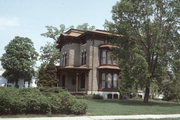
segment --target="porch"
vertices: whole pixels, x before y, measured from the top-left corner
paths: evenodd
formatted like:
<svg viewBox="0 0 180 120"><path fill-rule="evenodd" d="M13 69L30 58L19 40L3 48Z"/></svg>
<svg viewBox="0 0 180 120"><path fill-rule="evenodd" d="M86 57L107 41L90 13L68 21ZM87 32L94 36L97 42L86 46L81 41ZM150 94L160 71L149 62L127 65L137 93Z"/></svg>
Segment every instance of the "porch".
<svg viewBox="0 0 180 120"><path fill-rule="evenodd" d="M59 86L60 86L65 89L69 91L70 93L75 94L86 94L88 89L88 78L89 70L91 70L86 67L78 67L68 66L66 67L59 67L58 70L59 82Z"/></svg>

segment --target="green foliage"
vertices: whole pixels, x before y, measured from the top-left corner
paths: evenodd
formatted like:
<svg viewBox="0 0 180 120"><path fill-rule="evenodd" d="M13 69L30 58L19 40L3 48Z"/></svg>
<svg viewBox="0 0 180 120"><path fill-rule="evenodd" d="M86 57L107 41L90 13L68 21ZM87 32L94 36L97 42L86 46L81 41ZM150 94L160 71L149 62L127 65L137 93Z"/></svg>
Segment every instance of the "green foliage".
<svg viewBox="0 0 180 120"><path fill-rule="evenodd" d="M93 94L92 98L95 99L103 99L103 96L102 96L98 94Z"/></svg>
<svg viewBox="0 0 180 120"><path fill-rule="evenodd" d="M13 88L0 88L0 114L47 114L47 113L50 114L50 113L55 114L63 113L68 114L84 114L86 113L87 105L84 103L80 101L75 99L75 97L71 95L66 91L64 91L60 88L46 88L48 87L44 88L40 88L40 90L36 88L21 89ZM48 91L48 95L47 93Z"/></svg>
<svg viewBox="0 0 180 120"><path fill-rule="evenodd" d="M40 87L39 89L41 92L46 94L47 93L51 94L56 93L60 93L65 91L65 90L59 87L49 87L45 86L47 87Z"/></svg>
<svg viewBox="0 0 180 120"><path fill-rule="evenodd" d="M16 81L20 78L22 78L26 80L30 80L31 78L34 74L34 68L33 68L38 56L37 52L36 52L32 42L29 38L19 37L18 36L9 42L9 43L5 48L5 52L2 57L1 59L1 63L3 67L6 71L3 74L4 77L11 81Z"/></svg>
<svg viewBox="0 0 180 120"><path fill-rule="evenodd" d="M85 114L87 111L87 104L81 101L77 101L77 99L74 104L71 106L71 110L73 114L78 114L76 115Z"/></svg>
<svg viewBox="0 0 180 120"><path fill-rule="evenodd" d="M51 26L45 26L47 30L47 32L45 33L40 34L45 37L54 39L56 42L57 40L61 33L62 33L67 29L64 24L62 24L59 26L59 30L57 27Z"/></svg>
<svg viewBox="0 0 180 120"><path fill-rule="evenodd" d="M55 64L54 66L54 62L52 59L49 64L42 64L39 71L38 78L39 78L38 82L38 86L52 86L50 87L54 86L57 86L58 82L57 75L57 70Z"/></svg>
<svg viewBox="0 0 180 120"><path fill-rule="evenodd" d="M55 63L58 63L59 62L60 54L58 49L56 49L56 45L57 44L48 42L46 45L41 47L40 49L41 55L39 59L45 63L47 63L52 59L56 60L55 61Z"/></svg>
<svg viewBox="0 0 180 120"><path fill-rule="evenodd" d="M75 28L77 29L86 31L89 30L95 30L95 26L89 26L89 24L87 23L83 23L85 24L79 25Z"/></svg>
<svg viewBox="0 0 180 120"><path fill-rule="evenodd" d="M108 31L118 34L122 34L124 36L113 38L113 43L119 47L114 50L114 54L119 58L119 63L121 68L122 78L123 85L121 89L130 89L142 87L146 89L145 94L144 102L148 102L151 82L155 81L159 85L163 86L162 82L168 78L169 82L173 80L178 76L174 68L178 65L174 65L175 61L180 59L180 57L175 57L180 53L179 46L180 41L179 36L179 17L178 8L179 2L176 0L163 0L159 1L155 0L143 0L139 1L129 0L122 0L116 3L112 10L112 16L113 22L106 21L105 26Z"/></svg>

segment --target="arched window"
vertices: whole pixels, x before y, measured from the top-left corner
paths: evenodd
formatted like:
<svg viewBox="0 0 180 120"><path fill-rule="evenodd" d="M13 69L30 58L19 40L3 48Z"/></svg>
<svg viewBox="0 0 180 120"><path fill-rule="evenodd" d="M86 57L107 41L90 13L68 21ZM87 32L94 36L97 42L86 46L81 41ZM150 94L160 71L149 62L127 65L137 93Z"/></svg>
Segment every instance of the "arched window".
<svg viewBox="0 0 180 120"><path fill-rule="evenodd" d="M86 63L86 59L87 53L85 49L81 52L81 65L85 65Z"/></svg>
<svg viewBox="0 0 180 120"><path fill-rule="evenodd" d="M103 64L106 64L106 50L103 50L102 52L102 56L101 61L102 59L101 63Z"/></svg>
<svg viewBox="0 0 180 120"><path fill-rule="evenodd" d="M110 88L112 88L112 74L110 73L108 73L108 83L107 87Z"/></svg>
<svg viewBox="0 0 180 120"><path fill-rule="evenodd" d="M110 64L111 65L112 63L113 65L111 53L109 51L107 52L108 64Z"/></svg>
<svg viewBox="0 0 180 120"><path fill-rule="evenodd" d="M106 74L104 73L102 73L102 88L105 88L106 86Z"/></svg>
<svg viewBox="0 0 180 120"><path fill-rule="evenodd" d="M64 54L63 52L62 64L63 66L67 66L67 62L68 58L66 57L68 57L66 51Z"/></svg>
<svg viewBox="0 0 180 120"><path fill-rule="evenodd" d="M113 74L113 87L116 88L117 88L118 76L117 74Z"/></svg>

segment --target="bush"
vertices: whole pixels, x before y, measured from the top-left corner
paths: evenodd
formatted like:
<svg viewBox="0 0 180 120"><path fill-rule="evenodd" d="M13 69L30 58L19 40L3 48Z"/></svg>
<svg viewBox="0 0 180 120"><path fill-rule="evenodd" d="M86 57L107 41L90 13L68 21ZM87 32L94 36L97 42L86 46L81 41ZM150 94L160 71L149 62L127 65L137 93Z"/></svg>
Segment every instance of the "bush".
<svg viewBox="0 0 180 120"><path fill-rule="evenodd" d="M38 89L40 90L40 91L44 93L60 93L66 91L64 90L60 87L42 87Z"/></svg>
<svg viewBox="0 0 180 120"><path fill-rule="evenodd" d="M93 94L93 97L91 98L96 99L103 99L103 96L102 96L98 94Z"/></svg>
<svg viewBox="0 0 180 120"><path fill-rule="evenodd" d="M35 88L27 88L23 89L11 88L0 88L0 114L40 114L53 113L58 114L56 113L76 114L85 114L86 112L87 106L85 103L77 101L74 96L70 95L71 94L66 91L62 91L64 90L58 88L54 88L50 89L51 88L46 89L44 88L40 90Z"/></svg>
<svg viewBox="0 0 180 120"><path fill-rule="evenodd" d="M75 102L71 107L71 111L73 114L77 114L77 115L81 114L85 114L87 109L87 104L81 101L75 101Z"/></svg>

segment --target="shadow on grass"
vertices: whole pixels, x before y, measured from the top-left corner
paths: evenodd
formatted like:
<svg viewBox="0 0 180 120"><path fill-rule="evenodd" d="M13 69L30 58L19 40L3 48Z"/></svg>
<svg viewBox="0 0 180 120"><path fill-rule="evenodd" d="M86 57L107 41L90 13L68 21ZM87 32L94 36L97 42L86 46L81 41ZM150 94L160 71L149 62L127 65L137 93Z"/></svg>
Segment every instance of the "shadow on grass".
<svg viewBox="0 0 180 120"><path fill-rule="evenodd" d="M147 104L142 101L144 100L94 100L93 98L93 101L103 103L112 103L124 105L139 106L154 106L169 107L176 106L180 106L180 103L175 103L163 101L149 101L149 103Z"/></svg>

